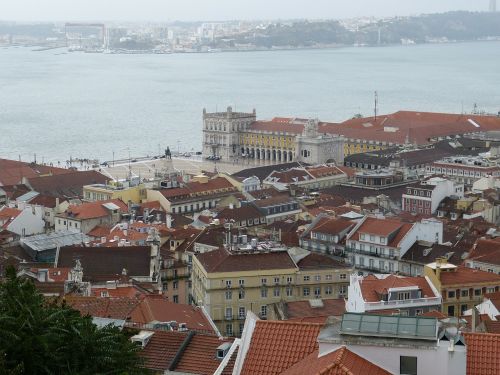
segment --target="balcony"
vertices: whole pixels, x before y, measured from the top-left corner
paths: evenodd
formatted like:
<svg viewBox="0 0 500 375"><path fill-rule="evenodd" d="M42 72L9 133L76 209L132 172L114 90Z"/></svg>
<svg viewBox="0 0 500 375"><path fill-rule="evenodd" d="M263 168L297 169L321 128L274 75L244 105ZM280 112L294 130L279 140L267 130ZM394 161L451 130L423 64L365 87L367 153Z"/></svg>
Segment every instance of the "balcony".
<svg viewBox="0 0 500 375"><path fill-rule="evenodd" d="M365 302L365 311L368 311L384 309L394 309L416 307L439 305L441 304L441 297L432 297L428 298L422 298L402 300L387 301L371 302Z"/></svg>
<svg viewBox="0 0 500 375"><path fill-rule="evenodd" d="M395 255L392 255L386 254L379 252L373 252L369 250L364 250L353 248L346 248L346 252L355 253L374 257L395 260L399 258Z"/></svg>

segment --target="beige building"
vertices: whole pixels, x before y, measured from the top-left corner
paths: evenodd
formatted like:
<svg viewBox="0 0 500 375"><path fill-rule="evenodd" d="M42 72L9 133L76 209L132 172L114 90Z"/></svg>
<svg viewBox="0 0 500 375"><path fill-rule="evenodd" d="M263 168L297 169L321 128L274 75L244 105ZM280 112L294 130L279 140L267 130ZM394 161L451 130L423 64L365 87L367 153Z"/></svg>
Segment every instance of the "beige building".
<svg viewBox="0 0 500 375"><path fill-rule="evenodd" d="M86 201L94 202L95 201L103 201L115 199L119 199L126 203L131 202L139 205L147 196L146 191L146 187L142 184L131 185L129 182L114 182L107 185L103 184L99 184L87 185L83 187L83 196Z"/></svg>
<svg viewBox="0 0 500 375"><path fill-rule="evenodd" d="M481 303L485 294L497 292L500 287L500 275L476 269L455 265L448 263L446 258L437 258L436 262L428 264L424 268L424 274L432 283L442 296L442 312L450 316L463 316L466 311Z"/></svg>
<svg viewBox="0 0 500 375"><path fill-rule="evenodd" d="M268 317L268 305L275 303L324 298L338 298L347 294L348 282L348 274L353 270L323 255L316 254L300 249L293 251L230 251L224 248L196 255L193 259L192 290L195 304L203 305L223 335L234 336L241 335L247 311L251 311L263 319Z"/></svg>

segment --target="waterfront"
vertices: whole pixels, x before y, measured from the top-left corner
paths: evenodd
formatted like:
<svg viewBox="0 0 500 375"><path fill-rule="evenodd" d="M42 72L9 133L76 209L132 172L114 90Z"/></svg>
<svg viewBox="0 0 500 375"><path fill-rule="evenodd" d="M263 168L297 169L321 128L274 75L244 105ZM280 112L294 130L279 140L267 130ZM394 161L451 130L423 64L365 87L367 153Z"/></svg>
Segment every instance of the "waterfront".
<svg viewBox="0 0 500 375"><path fill-rule="evenodd" d="M342 121L358 113L369 115L373 112L373 91L379 91L379 113L389 113L400 109L451 112L471 111L474 103L488 112L498 112L500 108L500 68L500 42L484 42L403 47L363 48L208 54L142 55L114 55L73 53L63 54L56 50L34 52L26 48L0 49L0 157L30 161L37 153L37 161L64 161L70 157L95 158L102 160L161 153L168 144L174 151L201 150L201 113L203 106L211 111L232 105L235 110L257 109L258 118L263 119L279 116L317 117L326 121Z"/></svg>

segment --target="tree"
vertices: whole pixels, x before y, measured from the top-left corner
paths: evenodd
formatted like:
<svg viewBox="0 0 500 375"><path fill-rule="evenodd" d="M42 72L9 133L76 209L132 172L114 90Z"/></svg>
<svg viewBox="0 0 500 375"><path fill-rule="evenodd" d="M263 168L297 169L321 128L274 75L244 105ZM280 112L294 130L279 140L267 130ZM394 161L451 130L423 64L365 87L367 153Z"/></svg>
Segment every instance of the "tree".
<svg viewBox="0 0 500 375"><path fill-rule="evenodd" d="M0 285L0 375L35 374L76 374L80 375L103 374L147 374L147 370L141 368L141 359L138 354L138 348L116 327L108 326L101 329L94 325L90 316L81 317L79 312L54 301L48 302L36 289L32 281L17 278L14 268L9 268L6 273L6 278Z"/></svg>

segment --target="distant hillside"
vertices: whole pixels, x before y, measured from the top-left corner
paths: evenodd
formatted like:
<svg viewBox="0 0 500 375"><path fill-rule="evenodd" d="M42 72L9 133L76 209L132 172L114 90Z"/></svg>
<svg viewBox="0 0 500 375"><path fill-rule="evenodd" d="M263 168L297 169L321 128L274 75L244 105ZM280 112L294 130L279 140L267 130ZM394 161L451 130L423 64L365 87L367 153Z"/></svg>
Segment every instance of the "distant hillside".
<svg viewBox="0 0 500 375"><path fill-rule="evenodd" d="M434 41L470 41L495 37L500 37L500 12L495 13L449 12L449 13L424 15L413 17L398 17L360 26L356 31L347 30L340 21L297 22L289 25L285 24L274 24L265 29L234 36L229 43L226 37L218 41L217 46L222 47L229 47L239 44L251 44L257 47L269 48L274 47L308 47L322 45L341 45L364 44L369 45L401 43L402 39L412 40L416 43L424 43Z"/></svg>

